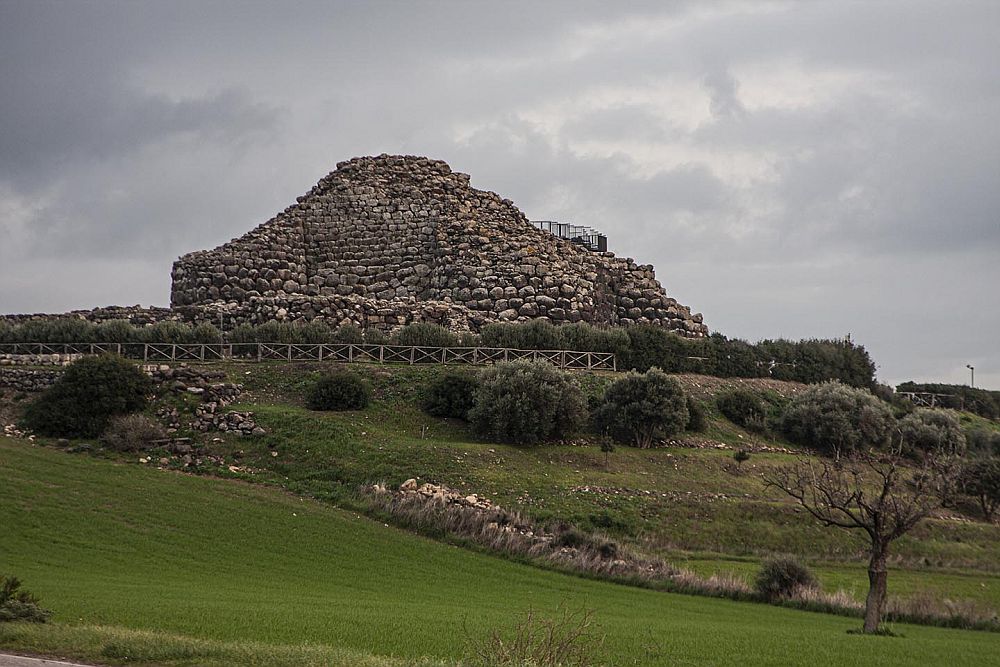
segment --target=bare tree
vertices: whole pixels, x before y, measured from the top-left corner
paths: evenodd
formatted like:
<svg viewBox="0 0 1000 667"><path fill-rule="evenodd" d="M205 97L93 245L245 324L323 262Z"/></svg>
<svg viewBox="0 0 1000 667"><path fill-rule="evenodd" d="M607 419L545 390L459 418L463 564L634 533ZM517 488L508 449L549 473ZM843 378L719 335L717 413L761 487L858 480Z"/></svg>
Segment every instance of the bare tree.
<svg viewBox="0 0 1000 667"><path fill-rule="evenodd" d="M891 543L908 532L938 506L946 488L953 483L953 466L940 459L928 459L918 467L905 467L897 450L888 453L862 452L834 461L802 461L795 465L784 467L764 476L765 485L781 489L825 526L864 531L870 539L869 590L866 601L863 632L870 633L878 629L885 609L887 590L887 561Z"/></svg>

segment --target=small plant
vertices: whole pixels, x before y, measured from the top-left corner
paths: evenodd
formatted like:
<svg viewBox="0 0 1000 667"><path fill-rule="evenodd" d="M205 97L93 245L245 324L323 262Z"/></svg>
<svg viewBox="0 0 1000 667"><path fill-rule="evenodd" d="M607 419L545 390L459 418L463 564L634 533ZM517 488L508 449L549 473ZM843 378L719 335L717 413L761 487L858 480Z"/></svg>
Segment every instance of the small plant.
<svg viewBox="0 0 1000 667"><path fill-rule="evenodd" d="M472 644L470 662L477 667L588 667L597 664L595 660L604 639L594 634L594 611L585 609L571 611L561 606L557 616L550 618L540 617L530 608L522 618L508 627L493 629L485 639Z"/></svg>
<svg viewBox="0 0 1000 667"><path fill-rule="evenodd" d="M0 622L8 622L17 621L41 623L46 622L51 615L51 611L44 609L40 607L38 598L27 590L22 590L20 580L13 576L7 575L0 575Z"/></svg>
<svg viewBox="0 0 1000 667"><path fill-rule="evenodd" d="M668 437L682 430L688 422L689 418L684 392L679 383L658 369L654 368L644 373L631 372L608 387L603 399L594 416L596 424L620 441L629 441L641 448L650 448L656 439Z"/></svg>
<svg viewBox="0 0 1000 667"><path fill-rule="evenodd" d="M810 570L794 558L788 557L778 557L765 560L755 580L755 591L764 599L770 602L774 602L789 598L799 589L813 589L818 588L818 581Z"/></svg>
<svg viewBox="0 0 1000 667"><path fill-rule="evenodd" d="M481 372L469 418L475 430L483 437L522 444L532 444L565 437L582 426L586 418L586 402L578 384L570 375L542 362L521 362L502 363Z"/></svg>
<svg viewBox="0 0 1000 667"><path fill-rule="evenodd" d="M428 414L438 417L447 417L467 420L469 412L474 404L474 396L478 383L475 376L461 372L449 371L433 380L426 388L422 400L422 409Z"/></svg>
<svg viewBox="0 0 1000 667"><path fill-rule="evenodd" d="M749 460L751 456L749 451L744 449L740 449L734 453L733 457L737 465L737 469L740 470L743 463Z"/></svg>
<svg viewBox="0 0 1000 667"><path fill-rule="evenodd" d="M122 452L138 451L150 448L156 441L166 438L166 431L157 421L140 414L114 416L102 435L101 440L108 448Z"/></svg>
<svg viewBox="0 0 1000 667"><path fill-rule="evenodd" d="M692 432L704 432L707 427L707 422L705 410L701 403L689 395L687 397L688 421L685 430Z"/></svg>
<svg viewBox="0 0 1000 667"><path fill-rule="evenodd" d="M717 405L721 413L733 423L753 431L761 431L765 429L766 406L760 397L754 392L743 389L734 389L719 395L716 400Z"/></svg>
<svg viewBox="0 0 1000 667"><path fill-rule="evenodd" d="M25 412L24 423L29 429L38 434L56 437L97 437L103 432L113 417L140 411L147 405L147 395L152 389L151 380L133 363L114 355L102 355L83 358L70 365L58 381L30 405Z"/></svg>
<svg viewBox="0 0 1000 667"><path fill-rule="evenodd" d="M367 383L353 372L347 371L336 371L321 378L309 389L306 399L308 407L313 410L332 411L357 410L365 408L370 400L370 389Z"/></svg>
<svg viewBox="0 0 1000 667"><path fill-rule="evenodd" d="M609 465L609 455L614 452L615 448L613 441L610 437L606 436L601 438L600 445L601 452L604 452L604 464L606 469Z"/></svg>

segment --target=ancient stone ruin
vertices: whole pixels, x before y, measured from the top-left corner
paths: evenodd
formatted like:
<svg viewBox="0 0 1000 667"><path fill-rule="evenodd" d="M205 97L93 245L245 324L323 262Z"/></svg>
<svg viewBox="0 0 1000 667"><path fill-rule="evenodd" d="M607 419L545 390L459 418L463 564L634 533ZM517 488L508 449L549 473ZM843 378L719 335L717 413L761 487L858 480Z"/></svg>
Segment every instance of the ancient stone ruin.
<svg viewBox="0 0 1000 667"><path fill-rule="evenodd" d="M171 307L187 319L231 323L320 319L333 326L346 323L388 329L416 321L436 322L455 330L477 330L489 322L547 318L555 323L574 322L614 325L653 323L692 338L708 334L701 317L669 297L655 278L653 268L607 252L595 252L533 226L511 201L470 186L468 175L453 172L446 163L421 157L380 155L345 161L291 206L247 234L217 248L184 255L173 265Z"/></svg>

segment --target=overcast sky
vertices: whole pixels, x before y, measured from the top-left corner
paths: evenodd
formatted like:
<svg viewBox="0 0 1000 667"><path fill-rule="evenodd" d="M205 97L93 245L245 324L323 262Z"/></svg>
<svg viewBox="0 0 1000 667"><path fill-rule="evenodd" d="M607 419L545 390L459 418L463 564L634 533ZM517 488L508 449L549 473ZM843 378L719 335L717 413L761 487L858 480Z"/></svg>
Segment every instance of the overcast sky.
<svg viewBox="0 0 1000 667"><path fill-rule="evenodd" d="M669 293L703 314L709 327L732 337L838 337L848 334L871 350L882 380L969 381L966 364L975 365L977 385L1000 390L1000 3L922 1L785 3L450 2L246 3L0 1L0 312L58 311L112 304L168 304L170 263L181 254L218 245L269 219L346 158L383 152L428 155L472 176L473 185L511 198L528 217L592 225L607 233L611 250L653 265Z"/></svg>

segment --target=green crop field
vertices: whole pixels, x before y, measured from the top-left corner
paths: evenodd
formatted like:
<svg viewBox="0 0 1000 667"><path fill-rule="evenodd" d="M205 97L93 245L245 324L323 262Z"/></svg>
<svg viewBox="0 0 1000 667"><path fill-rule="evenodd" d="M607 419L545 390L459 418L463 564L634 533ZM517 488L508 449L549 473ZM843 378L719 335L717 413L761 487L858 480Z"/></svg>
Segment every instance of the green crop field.
<svg viewBox="0 0 1000 667"><path fill-rule="evenodd" d="M598 659L609 665L706 665L999 664L999 634L899 625L893 628L904 637L866 637L848 634L858 620L766 606L641 590L545 571L430 541L312 500L295 497L277 489L146 468L0 439L0 570L18 573L55 613L53 626L0 626L0 646L50 652L114 663L203 664L243 661L258 664L410 664L419 657L461 660L470 641L512 621L529 608L551 615L561 606L593 609L604 641ZM383 661L369 656L396 656L399 661Z"/></svg>

